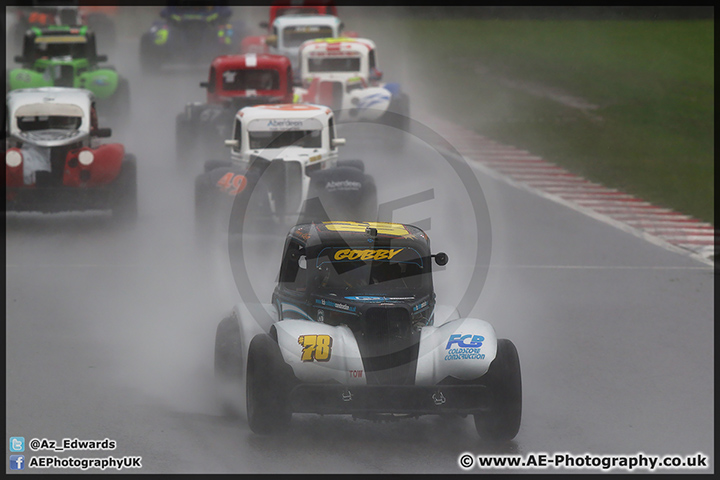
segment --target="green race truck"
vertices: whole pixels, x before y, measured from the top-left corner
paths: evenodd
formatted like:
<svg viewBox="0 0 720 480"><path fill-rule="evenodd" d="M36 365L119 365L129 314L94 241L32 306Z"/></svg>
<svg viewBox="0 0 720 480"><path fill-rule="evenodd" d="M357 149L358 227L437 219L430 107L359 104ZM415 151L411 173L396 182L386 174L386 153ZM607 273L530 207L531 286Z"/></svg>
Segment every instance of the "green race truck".
<svg viewBox="0 0 720 480"><path fill-rule="evenodd" d="M86 26L51 26L43 28L33 27L27 30L23 39L22 55L15 56L14 60L22 66L9 71L6 85L8 91L24 88L51 87L66 87L83 88L91 91L97 99L98 113L101 117L107 117L107 121L115 126L125 122L129 114L130 91L128 81L111 66L100 66L100 62L107 62L107 55L97 55L95 33Z"/></svg>

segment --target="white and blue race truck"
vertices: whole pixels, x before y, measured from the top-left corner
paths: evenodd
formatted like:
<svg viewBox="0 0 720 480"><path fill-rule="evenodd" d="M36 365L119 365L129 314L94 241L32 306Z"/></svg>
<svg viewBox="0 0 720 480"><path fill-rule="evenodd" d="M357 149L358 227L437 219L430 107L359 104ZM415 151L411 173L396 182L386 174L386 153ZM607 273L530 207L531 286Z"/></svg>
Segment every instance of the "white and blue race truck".
<svg viewBox="0 0 720 480"><path fill-rule="evenodd" d="M410 105L409 96L397 82L383 82L383 73L379 68L376 44L371 39L342 37L308 40L301 45L299 53L299 67L302 86L294 88L296 100L330 106L335 112L340 122L363 120L379 121L407 130L409 125Z"/></svg>

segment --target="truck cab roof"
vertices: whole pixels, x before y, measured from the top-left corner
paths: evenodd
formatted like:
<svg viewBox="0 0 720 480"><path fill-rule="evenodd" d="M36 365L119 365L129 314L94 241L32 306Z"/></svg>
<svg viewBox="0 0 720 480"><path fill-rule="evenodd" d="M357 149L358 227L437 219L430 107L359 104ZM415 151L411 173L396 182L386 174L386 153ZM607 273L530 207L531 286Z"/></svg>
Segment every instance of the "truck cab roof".
<svg viewBox="0 0 720 480"><path fill-rule="evenodd" d="M207 89L207 103L220 103L231 97L263 97L267 98L261 103L283 103L292 101L293 91L292 67L289 59L283 55L247 53L248 54L223 55L216 57L211 63L207 82L201 82L201 86Z"/></svg>
<svg viewBox="0 0 720 480"><path fill-rule="evenodd" d="M253 120L266 120L279 121L279 119L298 120L311 118L316 119L327 126L329 120L332 116L332 110L328 107L322 105L308 104L299 103L301 104L272 104L258 105L246 107L238 111L237 117L248 123ZM277 129L282 128L278 125ZM287 126L284 128L293 128Z"/></svg>
<svg viewBox="0 0 720 480"><path fill-rule="evenodd" d="M341 25L342 21L337 17L333 15L318 15L297 14L293 15L283 15L275 19L272 25L278 28L287 26L310 25L327 25L334 26Z"/></svg>
<svg viewBox="0 0 720 480"><path fill-rule="evenodd" d="M27 30L23 42L23 52L22 56L23 62L33 62L36 58L43 57L69 56L73 58L87 58L92 61L97 61L95 34L85 26L54 26L45 28L33 27Z"/></svg>
<svg viewBox="0 0 720 480"><path fill-rule="evenodd" d="M296 239L302 246L309 247L331 245L360 246L367 248L369 244L368 238L374 240L370 246L377 245L385 246L396 243L414 246L426 253L430 253L430 240L423 230L412 225L384 222L331 221L327 222L297 225L290 230L287 237Z"/></svg>
<svg viewBox="0 0 720 480"><path fill-rule="evenodd" d="M331 79L347 80L360 77L368 83L373 69L377 69L377 63L375 51L375 43L371 40L363 38L355 38L340 37L336 38L323 38L307 40L300 47L299 51L300 75L304 85L308 84L313 78L320 77Z"/></svg>

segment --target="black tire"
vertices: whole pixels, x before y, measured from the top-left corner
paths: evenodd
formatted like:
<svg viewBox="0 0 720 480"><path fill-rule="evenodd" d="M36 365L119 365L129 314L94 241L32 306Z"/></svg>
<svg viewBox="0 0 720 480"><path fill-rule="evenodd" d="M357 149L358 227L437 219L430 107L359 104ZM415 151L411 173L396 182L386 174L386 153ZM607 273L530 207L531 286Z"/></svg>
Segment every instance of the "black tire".
<svg viewBox="0 0 720 480"><path fill-rule="evenodd" d="M400 92L393 95L387 111L379 120L380 124L387 125L399 131L389 131L387 141L387 147L392 150L396 150L403 149L407 142L407 136L411 127L409 106L409 96L405 93Z"/></svg>
<svg viewBox="0 0 720 480"><path fill-rule="evenodd" d="M175 144L176 148L176 154L180 168L186 170L190 165L195 154L193 128L192 122L188 119L184 111L176 116L176 140Z"/></svg>
<svg viewBox="0 0 720 480"><path fill-rule="evenodd" d="M104 14L100 13L92 13L87 15L86 22L89 28L95 32L96 32L96 39L98 50L105 52L114 50L115 48L117 36L115 24L111 18Z"/></svg>
<svg viewBox="0 0 720 480"><path fill-rule="evenodd" d="M216 332L214 358L214 371L216 379L224 381L239 381L243 376L243 361L241 335L239 325L237 320L234 316L230 316L223 319L218 325Z"/></svg>
<svg viewBox="0 0 720 480"><path fill-rule="evenodd" d="M256 434L276 434L287 430L291 422L292 414L289 403L289 393L291 386L292 368L284 362L278 343L267 334L261 334L254 337L250 344L248 352L246 388L247 417L250 428Z"/></svg>
<svg viewBox="0 0 720 480"><path fill-rule="evenodd" d="M337 165L339 167L350 167L355 168L363 172L365 171L365 167L363 161L359 159L346 159L344 160L338 160Z"/></svg>
<svg viewBox="0 0 720 480"><path fill-rule="evenodd" d="M241 398L241 381L244 375L241 333L237 319L233 316L228 316L219 323L216 331L214 355L214 365L215 391L218 404L223 414L233 417L239 416L241 410L239 406Z"/></svg>
<svg viewBox="0 0 720 480"><path fill-rule="evenodd" d="M232 167L232 161L228 160L209 160L205 162L203 169L205 173L209 172L218 168L228 168Z"/></svg>
<svg viewBox="0 0 720 480"><path fill-rule="evenodd" d="M130 90L129 83L127 79L118 75L118 82L114 92L108 97L98 100L98 113L100 116L100 122L111 128L116 132L124 129L129 125L130 117Z"/></svg>
<svg viewBox="0 0 720 480"><path fill-rule="evenodd" d="M136 160L133 155L127 155L121 166L121 171L116 180L115 189L112 201L112 216L115 222L125 225L136 222L138 211L137 186L137 169Z"/></svg>
<svg viewBox="0 0 720 480"><path fill-rule="evenodd" d="M477 432L482 439L491 442L506 442L511 440L517 435L520 426L522 409L522 391L520 365L517 350L514 344L508 339L498 339L496 357L491 364L489 370L480 380L488 387L489 393L490 411L473 415Z"/></svg>
<svg viewBox="0 0 720 480"><path fill-rule="evenodd" d="M213 231L215 224L215 218L216 209L213 200L215 192L209 183L207 175L203 174L196 177L195 184L195 215L196 237L199 242L203 242Z"/></svg>
<svg viewBox="0 0 720 480"><path fill-rule="evenodd" d="M144 74L152 74L156 73L161 69L162 59L150 33L146 33L142 35L140 43L140 50L139 55L140 59L141 69Z"/></svg>
<svg viewBox="0 0 720 480"><path fill-rule="evenodd" d="M409 119L410 113L409 96L405 93L399 93L393 103L392 110L393 111L401 116L397 122L397 127L405 131L407 131L409 127Z"/></svg>
<svg viewBox="0 0 720 480"><path fill-rule="evenodd" d="M123 77L119 77L118 81L118 85L112 99L112 110L114 113L115 118L117 118L116 124L119 126L125 126L129 123L130 117L130 89L128 80Z"/></svg>
<svg viewBox="0 0 720 480"><path fill-rule="evenodd" d="M23 44L24 36L29 26L26 21L21 21L12 26L10 36L10 45L9 51L18 52L22 50Z"/></svg>

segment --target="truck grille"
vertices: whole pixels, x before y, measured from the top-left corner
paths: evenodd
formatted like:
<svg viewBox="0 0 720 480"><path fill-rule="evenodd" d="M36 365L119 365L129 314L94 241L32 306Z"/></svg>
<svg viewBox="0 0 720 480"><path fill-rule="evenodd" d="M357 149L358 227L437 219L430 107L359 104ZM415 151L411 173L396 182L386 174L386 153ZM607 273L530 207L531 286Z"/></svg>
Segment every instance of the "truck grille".
<svg viewBox="0 0 720 480"><path fill-rule="evenodd" d="M368 309L361 317L360 328L355 333L362 356L368 384L399 385L413 384L414 382L419 342L419 331L414 330L411 324L409 311L405 308L399 307L384 308L380 307L374 307Z"/></svg>
<svg viewBox="0 0 720 480"><path fill-rule="evenodd" d="M51 68L55 69L53 70L54 81L54 86L63 87L74 87L75 73L73 65L57 65Z"/></svg>
<svg viewBox="0 0 720 480"><path fill-rule="evenodd" d="M279 159L275 159L269 163L267 167L262 174L261 180L272 196L275 207L275 213L280 214L295 213L298 204L300 204L302 192L302 181L301 177L302 173L300 162Z"/></svg>

